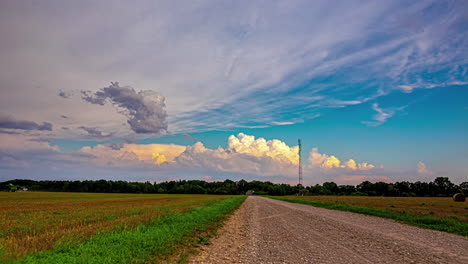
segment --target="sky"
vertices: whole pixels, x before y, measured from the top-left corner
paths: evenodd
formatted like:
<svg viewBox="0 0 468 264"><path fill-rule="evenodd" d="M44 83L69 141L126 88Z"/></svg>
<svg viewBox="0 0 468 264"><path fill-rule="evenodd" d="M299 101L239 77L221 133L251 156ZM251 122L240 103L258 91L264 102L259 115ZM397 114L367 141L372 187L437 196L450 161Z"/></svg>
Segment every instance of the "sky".
<svg viewBox="0 0 468 264"><path fill-rule="evenodd" d="M51 1L3 0L0 6L0 179L71 180L99 179L158 182L167 180L194 179L213 181L228 179L264 180L279 183L297 184L299 157L298 138L302 140L301 152L304 184L309 185L332 181L341 184L358 184L363 181L430 181L437 177L448 177L455 183L468 181L468 7L465 1L295 1L178 1Z"/></svg>

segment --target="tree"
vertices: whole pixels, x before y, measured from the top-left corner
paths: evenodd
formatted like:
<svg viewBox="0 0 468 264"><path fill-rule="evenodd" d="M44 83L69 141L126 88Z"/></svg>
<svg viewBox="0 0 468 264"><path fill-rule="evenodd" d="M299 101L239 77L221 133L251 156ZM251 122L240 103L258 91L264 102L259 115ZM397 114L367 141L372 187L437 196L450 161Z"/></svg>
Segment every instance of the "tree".
<svg viewBox="0 0 468 264"><path fill-rule="evenodd" d="M456 190L455 185L447 178L449 177L438 177L433 181L436 193L436 195L443 196L451 196Z"/></svg>
<svg viewBox="0 0 468 264"><path fill-rule="evenodd" d="M460 191L466 195L468 195L468 182L464 182L460 184L459 187Z"/></svg>

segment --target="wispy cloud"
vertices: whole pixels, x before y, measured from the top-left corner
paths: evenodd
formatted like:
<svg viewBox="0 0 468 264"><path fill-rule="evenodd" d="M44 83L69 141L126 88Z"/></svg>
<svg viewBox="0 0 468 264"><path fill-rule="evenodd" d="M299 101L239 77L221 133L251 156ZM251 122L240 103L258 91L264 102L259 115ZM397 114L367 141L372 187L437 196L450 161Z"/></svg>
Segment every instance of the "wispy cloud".
<svg viewBox="0 0 468 264"><path fill-rule="evenodd" d="M34 7L18 1L3 10L0 23L19 25L13 29L1 28L5 40L0 55L5 62L0 69L0 77L12 91L7 94L2 93L1 105L9 110L21 97L29 108L20 109L18 114L28 117L27 113L34 112L45 120L52 120L56 113L54 109L62 107L83 126L93 127L99 124L106 127L121 128L121 117L105 107L90 106L93 116L81 111L82 105L69 95L74 91L91 90L87 101L101 102L96 93L104 83L117 77L123 82L142 89L157 91L166 97L168 128L172 133L213 130L224 130L239 127L258 127L310 119L317 114L323 114L325 108L346 107L367 102L386 95L397 89L412 90L408 86L422 82L440 87L444 83L467 82L467 51L466 16L463 12L462 2L404 1L365 2L343 1L309 1L277 2L266 5L261 2L199 1L183 5L173 2L141 3L136 7L127 2L113 3L111 10L105 1L89 3L54 3L61 11L61 16L50 15L53 9ZM161 133L167 129L160 117L155 119L127 115L130 128L126 128L126 133ZM41 84L40 89L30 91L25 75ZM47 67L33 67L29 61L48 62ZM105 98L116 105L120 105L110 93ZM39 107L48 101L55 106L48 108ZM59 95L68 99L59 101L56 95L61 88ZM58 127L65 125L64 120L56 120ZM41 30L53 26L55 31ZM127 105L121 107L131 111ZM67 17L81 17L71 20Z"/></svg>
<svg viewBox="0 0 468 264"><path fill-rule="evenodd" d="M201 141L198 139L194 138L190 135L186 133L184 133L183 136L184 137L189 140L192 141Z"/></svg>
<svg viewBox="0 0 468 264"><path fill-rule="evenodd" d="M378 103L374 103L373 105L372 103L372 109L376 111L378 113L373 116L374 121L363 121L362 123L366 124L370 126L378 126L384 123L396 113L396 112L404 110L407 106L404 106L396 108L390 108L384 109L379 107Z"/></svg>

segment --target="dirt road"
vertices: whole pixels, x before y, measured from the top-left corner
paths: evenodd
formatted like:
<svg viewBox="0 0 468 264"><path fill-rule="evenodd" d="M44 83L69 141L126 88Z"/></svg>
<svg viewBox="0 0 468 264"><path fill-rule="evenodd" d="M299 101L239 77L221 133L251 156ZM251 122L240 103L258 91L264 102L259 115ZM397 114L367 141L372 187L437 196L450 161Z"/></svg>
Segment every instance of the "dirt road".
<svg viewBox="0 0 468 264"><path fill-rule="evenodd" d="M423 229L398 223L390 220L346 212L317 208L311 206L284 202L260 197L251 196L244 203L230 218L219 232L219 236L210 241L210 245L202 247L200 254L193 257L188 263L452 263L468 263L468 238L441 232Z"/></svg>

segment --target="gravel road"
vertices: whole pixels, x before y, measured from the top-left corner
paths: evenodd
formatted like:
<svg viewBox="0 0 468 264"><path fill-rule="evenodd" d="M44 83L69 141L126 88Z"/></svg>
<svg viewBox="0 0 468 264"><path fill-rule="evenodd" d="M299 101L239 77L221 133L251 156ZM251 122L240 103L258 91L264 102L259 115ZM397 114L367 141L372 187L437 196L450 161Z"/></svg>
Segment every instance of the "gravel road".
<svg viewBox="0 0 468 264"><path fill-rule="evenodd" d="M353 263L468 263L468 238L441 232L423 229L398 223L394 221L375 217L346 212L332 210L274 200L260 197L250 196L243 204L229 219L219 232L219 236L211 240L209 245L200 248L200 253L190 259L188 263Z"/></svg>

